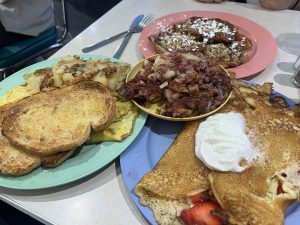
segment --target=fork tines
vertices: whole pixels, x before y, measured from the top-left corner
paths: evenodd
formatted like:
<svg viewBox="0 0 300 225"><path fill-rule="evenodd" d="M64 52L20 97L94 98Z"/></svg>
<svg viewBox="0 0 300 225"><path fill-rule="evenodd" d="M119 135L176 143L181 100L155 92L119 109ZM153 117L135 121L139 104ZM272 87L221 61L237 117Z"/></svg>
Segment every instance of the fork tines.
<svg viewBox="0 0 300 225"><path fill-rule="evenodd" d="M143 19L140 23L140 26L144 27L150 22L153 20L153 16L154 15L150 14L145 17Z"/></svg>

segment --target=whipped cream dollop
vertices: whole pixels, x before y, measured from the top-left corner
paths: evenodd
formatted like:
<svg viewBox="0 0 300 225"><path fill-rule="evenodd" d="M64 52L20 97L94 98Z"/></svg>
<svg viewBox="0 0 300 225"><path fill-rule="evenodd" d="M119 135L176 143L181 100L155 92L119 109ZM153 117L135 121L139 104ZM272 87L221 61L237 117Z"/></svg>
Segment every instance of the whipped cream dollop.
<svg viewBox="0 0 300 225"><path fill-rule="evenodd" d="M255 160L259 157L260 154L258 150L254 147L246 133L246 125L245 120L242 114L233 112L227 113L220 113L210 116L206 120L200 124L196 133L195 142L195 154L209 169L220 171L226 171L241 172Z"/></svg>

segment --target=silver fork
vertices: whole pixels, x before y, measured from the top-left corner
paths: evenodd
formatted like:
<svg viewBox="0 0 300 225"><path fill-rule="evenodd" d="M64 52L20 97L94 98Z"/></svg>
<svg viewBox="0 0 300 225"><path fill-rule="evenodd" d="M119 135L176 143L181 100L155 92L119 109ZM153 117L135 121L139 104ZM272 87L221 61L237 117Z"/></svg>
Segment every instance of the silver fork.
<svg viewBox="0 0 300 225"><path fill-rule="evenodd" d="M141 32L146 24L145 23L146 19L149 15L147 17L143 18L143 19L139 24L128 30L120 33L111 37L108 38L99 42L83 48L82 51L83 52L85 53L104 46L114 41L127 34L132 33L136 33ZM152 20L153 16L151 19Z"/></svg>
<svg viewBox="0 0 300 225"><path fill-rule="evenodd" d="M119 59L121 56L131 37L133 33L138 33L142 31L147 24L153 20L153 15L150 14L143 18L143 19L139 24L131 29L130 30L125 36L122 42L118 47L113 56L113 58L115 58Z"/></svg>
<svg viewBox="0 0 300 225"><path fill-rule="evenodd" d="M294 65L293 63L295 69L296 69L291 79L292 84L297 87L300 88L300 54L297 59L294 63Z"/></svg>

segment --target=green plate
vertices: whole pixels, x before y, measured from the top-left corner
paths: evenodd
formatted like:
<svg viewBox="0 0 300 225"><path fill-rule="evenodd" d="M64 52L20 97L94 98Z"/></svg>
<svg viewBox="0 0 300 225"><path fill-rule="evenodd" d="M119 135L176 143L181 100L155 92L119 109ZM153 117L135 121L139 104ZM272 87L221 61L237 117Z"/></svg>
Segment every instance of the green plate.
<svg viewBox="0 0 300 225"><path fill-rule="evenodd" d="M44 189L69 183L87 176L99 170L119 156L131 143L137 136L143 127L147 117L146 113L141 113L136 121L133 132L131 135L121 142L104 142L94 145L86 145L82 147L70 158L56 168L44 168L40 167L28 174L20 177L0 176L0 186L3 187L24 190ZM61 57L40 62L25 68L15 73L0 83L0 96L4 95L6 91L11 89L13 87L24 83L23 76L25 73L32 72L38 69L49 67L66 57ZM106 57L82 54L80 57L84 59L105 59ZM111 61L116 61L118 60L111 59Z"/></svg>

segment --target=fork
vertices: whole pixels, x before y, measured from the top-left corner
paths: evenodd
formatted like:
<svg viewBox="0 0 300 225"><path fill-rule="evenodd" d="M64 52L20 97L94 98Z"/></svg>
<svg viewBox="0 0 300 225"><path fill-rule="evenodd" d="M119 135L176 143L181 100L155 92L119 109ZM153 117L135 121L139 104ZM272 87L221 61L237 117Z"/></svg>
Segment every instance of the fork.
<svg viewBox="0 0 300 225"><path fill-rule="evenodd" d="M129 31L125 36L122 42L118 47L113 56L113 58L119 59L121 56L131 37L133 33L138 33L142 31L147 24L153 20L153 16L151 13L144 18L143 19L138 25L129 30Z"/></svg>
<svg viewBox="0 0 300 225"><path fill-rule="evenodd" d="M143 19L139 24L128 30L120 33L111 37L108 38L95 44L93 44L89 46L83 48L82 51L83 52L85 53L104 46L110 43L127 34L132 33L136 33L141 32L146 24L145 23L146 19L149 15ZM151 19L152 21L152 18Z"/></svg>

